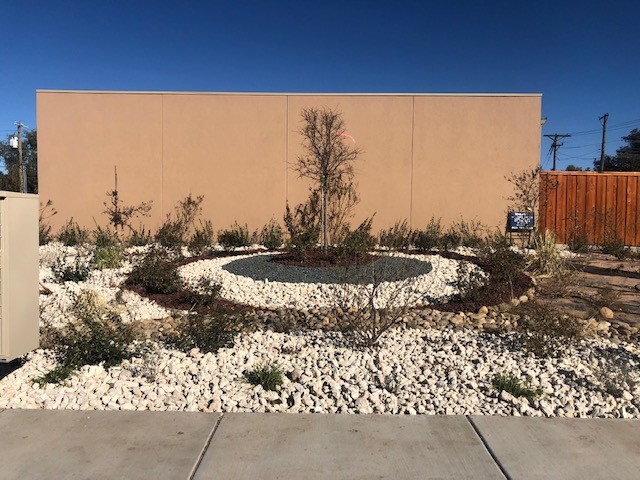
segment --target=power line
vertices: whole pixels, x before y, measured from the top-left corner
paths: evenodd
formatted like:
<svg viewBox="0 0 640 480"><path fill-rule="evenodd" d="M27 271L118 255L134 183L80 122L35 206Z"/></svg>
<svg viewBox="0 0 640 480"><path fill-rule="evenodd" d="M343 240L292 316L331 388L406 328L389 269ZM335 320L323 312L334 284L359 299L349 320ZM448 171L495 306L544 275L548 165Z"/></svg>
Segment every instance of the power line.
<svg viewBox="0 0 640 480"><path fill-rule="evenodd" d="M640 119L636 119L634 120L630 120L609 126L608 130L628 128L636 125L640 126ZM600 133L602 128L596 128L598 129L585 130L571 133L572 136L577 136L591 134Z"/></svg>
<svg viewBox="0 0 640 480"><path fill-rule="evenodd" d="M553 165L552 170L556 171L557 155L558 148L564 144L560 142L559 143L559 139L571 137L571 134L559 134L548 134L543 136L552 139L552 143L549 151L553 150Z"/></svg>

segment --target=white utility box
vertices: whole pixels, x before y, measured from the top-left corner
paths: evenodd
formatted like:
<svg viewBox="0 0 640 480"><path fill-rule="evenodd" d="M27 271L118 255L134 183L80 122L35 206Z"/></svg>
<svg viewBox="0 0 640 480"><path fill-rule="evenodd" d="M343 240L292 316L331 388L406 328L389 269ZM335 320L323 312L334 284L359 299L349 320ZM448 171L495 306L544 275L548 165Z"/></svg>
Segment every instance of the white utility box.
<svg viewBox="0 0 640 480"><path fill-rule="evenodd" d="M7 362L39 347L39 201L37 195L0 191L0 362Z"/></svg>

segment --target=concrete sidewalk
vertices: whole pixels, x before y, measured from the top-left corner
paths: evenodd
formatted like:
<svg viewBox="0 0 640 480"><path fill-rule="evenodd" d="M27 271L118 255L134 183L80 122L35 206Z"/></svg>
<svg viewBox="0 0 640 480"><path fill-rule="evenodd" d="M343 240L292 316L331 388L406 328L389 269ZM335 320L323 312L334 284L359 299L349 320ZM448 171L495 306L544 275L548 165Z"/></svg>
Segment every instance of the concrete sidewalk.
<svg viewBox="0 0 640 480"><path fill-rule="evenodd" d="M0 413L0 434L3 442L0 460L0 479L192 479L361 479L380 478L403 479L505 479L586 479L591 478L638 479L640 470L640 420L550 419L518 417L412 416L293 414L218 414L169 412L137 412L6 410Z"/></svg>

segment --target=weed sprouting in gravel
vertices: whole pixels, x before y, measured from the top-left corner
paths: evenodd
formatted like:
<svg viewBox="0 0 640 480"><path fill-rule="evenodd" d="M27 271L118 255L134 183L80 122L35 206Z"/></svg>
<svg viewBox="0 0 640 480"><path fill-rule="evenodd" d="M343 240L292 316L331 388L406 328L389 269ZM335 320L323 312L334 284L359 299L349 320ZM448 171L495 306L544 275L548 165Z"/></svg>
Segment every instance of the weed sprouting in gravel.
<svg viewBox="0 0 640 480"><path fill-rule="evenodd" d="M512 374L504 373L494 375L492 382L492 387L498 392L506 391L508 393L517 398L523 397L530 401L532 401L542 395L543 391L540 389L535 389L530 386L524 385L519 378Z"/></svg>
<svg viewBox="0 0 640 480"><path fill-rule="evenodd" d="M274 391L283 384L284 375L280 366L276 363L267 363L260 366L258 366L244 373L245 378L247 382L255 386L257 385L261 385L265 391Z"/></svg>

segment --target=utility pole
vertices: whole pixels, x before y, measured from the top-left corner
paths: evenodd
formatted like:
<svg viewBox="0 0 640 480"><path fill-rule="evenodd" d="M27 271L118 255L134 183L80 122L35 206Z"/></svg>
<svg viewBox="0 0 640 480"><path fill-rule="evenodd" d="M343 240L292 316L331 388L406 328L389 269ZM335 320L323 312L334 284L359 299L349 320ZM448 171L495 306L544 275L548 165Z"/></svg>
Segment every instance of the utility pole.
<svg viewBox="0 0 640 480"><path fill-rule="evenodd" d="M555 171L557 162L557 151L560 146L564 145L564 143L558 141L558 139L570 137L570 134L559 134L548 134L543 136L551 139L552 143L549 150L553 150L553 166L552 170Z"/></svg>
<svg viewBox="0 0 640 480"><path fill-rule="evenodd" d="M602 136L601 150L600 163L600 172L604 172L605 154L605 148L606 130L606 126L609 114L605 113L602 117L599 117L599 120L602 120L603 129Z"/></svg>
<svg viewBox="0 0 640 480"><path fill-rule="evenodd" d="M14 122L17 126L17 138L18 160L18 165L19 191L23 193L27 193L27 182L26 167L23 162L22 141L22 128L26 126L20 122Z"/></svg>

